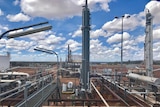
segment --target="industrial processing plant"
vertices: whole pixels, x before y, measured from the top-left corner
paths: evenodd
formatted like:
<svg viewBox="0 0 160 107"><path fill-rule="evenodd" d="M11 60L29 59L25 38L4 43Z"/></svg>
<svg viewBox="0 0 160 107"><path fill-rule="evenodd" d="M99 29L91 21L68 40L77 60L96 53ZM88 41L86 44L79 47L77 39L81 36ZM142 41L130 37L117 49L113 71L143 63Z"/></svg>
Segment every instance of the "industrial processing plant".
<svg viewBox="0 0 160 107"><path fill-rule="evenodd" d="M91 61L91 55L93 52L89 50L94 47L90 45L91 40L92 28L91 24L92 16L90 9L89 3L92 4L92 0L86 0L82 8L82 17L81 15L82 22L80 27L82 36L81 37L82 43L79 45L83 47L82 48L81 54L72 53L73 44L65 44L66 50L61 50L61 52L66 51L67 55L65 56L65 60L61 60L61 55L57 52L46 47L42 46L43 42L39 43L38 45L31 49L35 52L45 54L46 57L51 54L55 57L55 61L22 61L11 61L11 55L8 51L6 55L0 55L0 107L73 107L140 107L160 107L160 61L153 61L153 20L153 16L149 9L145 9L145 20L143 24L145 27L144 34L145 32L144 43L144 55L143 60L127 60L129 61L124 60L125 54L124 56L125 51L123 42L124 38L123 29L124 31L123 21L127 18L131 18L131 16L127 14L120 17L121 22L121 35L119 47L120 47L120 61L108 61L104 62L96 61ZM52 26L47 22L40 23L18 28L15 28L4 32L0 37L2 40L6 35L8 39L13 38L26 38L20 36L24 36L40 32L52 29ZM120 20L116 16L114 20ZM46 38L40 38L39 42L40 41ZM63 46L56 47L56 48L63 47ZM37 27L34 30L33 27ZM109 58L109 56L105 56Z"/></svg>

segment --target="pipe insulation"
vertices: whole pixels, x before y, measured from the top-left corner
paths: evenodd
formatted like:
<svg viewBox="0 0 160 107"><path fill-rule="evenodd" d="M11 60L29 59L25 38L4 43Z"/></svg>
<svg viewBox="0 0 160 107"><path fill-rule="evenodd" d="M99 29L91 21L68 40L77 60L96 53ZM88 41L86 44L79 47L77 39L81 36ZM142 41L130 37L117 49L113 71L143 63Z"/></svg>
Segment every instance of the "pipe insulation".
<svg viewBox="0 0 160 107"><path fill-rule="evenodd" d="M149 83L149 84L160 85L160 79L158 78L146 76L133 73L128 73L130 74L126 75L127 77L132 79L141 81Z"/></svg>
<svg viewBox="0 0 160 107"><path fill-rule="evenodd" d="M9 75L16 75L14 76L18 75L25 76L29 77L29 74L28 73L18 72L2 72L1 74L0 72L0 76Z"/></svg>

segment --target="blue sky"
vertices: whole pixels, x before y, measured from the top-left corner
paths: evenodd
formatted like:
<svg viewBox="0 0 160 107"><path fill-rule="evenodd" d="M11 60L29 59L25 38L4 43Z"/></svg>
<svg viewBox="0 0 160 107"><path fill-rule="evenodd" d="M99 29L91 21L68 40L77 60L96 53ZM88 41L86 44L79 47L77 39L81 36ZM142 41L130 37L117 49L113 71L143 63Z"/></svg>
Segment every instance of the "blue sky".
<svg viewBox="0 0 160 107"><path fill-rule="evenodd" d="M67 55L67 47L69 43L71 49L74 56L80 56L82 48L81 22L82 20L81 16L82 10L85 0L0 0L0 34L10 29L12 29L42 22L48 21L50 25L52 25L52 30L29 35L22 37L12 39L8 39L4 36L0 41L0 55L6 55L7 52L10 52L11 56L11 61L56 61L56 57L45 53L34 51L34 47L39 47L48 49L53 50L58 53L59 57L64 61ZM122 22L121 15L130 16L130 18L124 18L124 43L123 59L124 61L133 60L143 60L144 56L144 45L145 31L145 13L146 8L150 10L151 13L154 17L153 24L153 50L154 60L160 60L160 21L160 2L147 0L88 0L89 7L91 12L91 21L90 44L90 61L101 61L105 62L116 61L120 61L121 43L120 44L121 32L121 26ZM118 19L115 19L115 15L119 17ZM78 60L79 60L79 57L74 57Z"/></svg>

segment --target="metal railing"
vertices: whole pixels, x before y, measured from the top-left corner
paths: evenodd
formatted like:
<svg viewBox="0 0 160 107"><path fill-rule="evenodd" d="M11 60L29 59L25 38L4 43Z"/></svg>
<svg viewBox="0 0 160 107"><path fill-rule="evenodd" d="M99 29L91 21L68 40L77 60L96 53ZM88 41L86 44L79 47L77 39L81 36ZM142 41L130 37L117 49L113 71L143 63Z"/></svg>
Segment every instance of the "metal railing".
<svg viewBox="0 0 160 107"><path fill-rule="evenodd" d="M38 107L51 93L56 87L56 83L53 81L55 81L53 77L53 73L49 73L43 76L38 76L42 73L38 73L38 74L33 75L28 78L23 78L17 79L15 80L20 80L24 83L19 86L14 87L14 89L7 89L4 91L5 90L0 90L1 91L0 96L0 105L3 105L3 100L4 102L11 98L15 99L17 98L21 99L13 106L22 107L28 107L28 105L34 107ZM1 83L1 87L3 85L7 83ZM36 98L36 102L35 100ZM9 103L8 105L10 105Z"/></svg>

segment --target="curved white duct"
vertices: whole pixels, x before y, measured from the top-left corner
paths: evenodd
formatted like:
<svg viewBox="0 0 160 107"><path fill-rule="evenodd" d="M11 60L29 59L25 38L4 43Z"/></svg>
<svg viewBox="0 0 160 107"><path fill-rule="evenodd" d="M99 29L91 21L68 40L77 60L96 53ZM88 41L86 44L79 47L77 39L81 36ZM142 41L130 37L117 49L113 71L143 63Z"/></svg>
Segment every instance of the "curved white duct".
<svg viewBox="0 0 160 107"><path fill-rule="evenodd" d="M0 78L0 83L11 83L15 82L18 83L18 87L20 88L22 83L20 80L1 80Z"/></svg>
<svg viewBox="0 0 160 107"><path fill-rule="evenodd" d="M5 73L0 73L0 76L7 75L18 75L25 76L29 77L29 74L28 73L18 72L3 72Z"/></svg>
<svg viewBox="0 0 160 107"><path fill-rule="evenodd" d="M160 79L158 78L146 76L141 75L133 73L129 73L127 76L127 77L132 79L141 81L145 82L156 85L160 85Z"/></svg>

